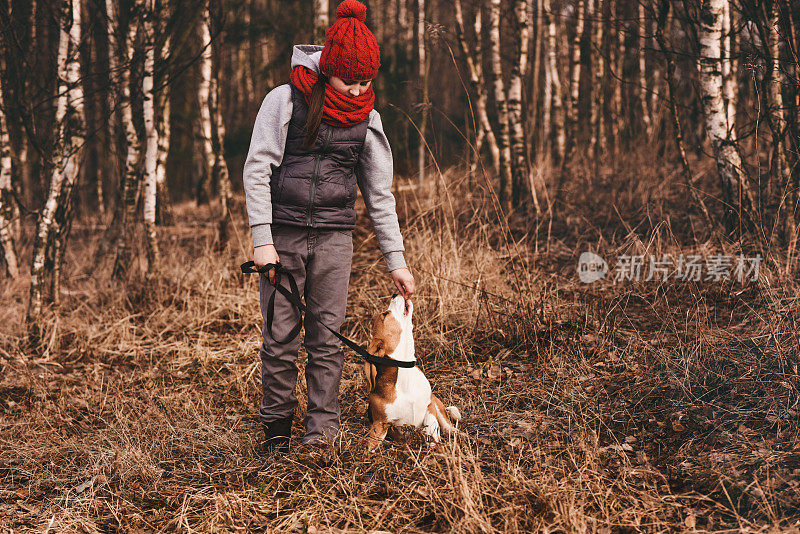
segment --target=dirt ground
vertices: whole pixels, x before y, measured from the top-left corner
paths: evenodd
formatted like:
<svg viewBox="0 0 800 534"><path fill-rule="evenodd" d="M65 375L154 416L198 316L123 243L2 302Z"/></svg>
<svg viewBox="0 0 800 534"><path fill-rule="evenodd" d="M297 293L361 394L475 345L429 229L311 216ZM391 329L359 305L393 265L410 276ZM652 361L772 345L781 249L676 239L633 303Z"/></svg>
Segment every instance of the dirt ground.
<svg viewBox="0 0 800 534"><path fill-rule="evenodd" d="M84 220L74 226L60 308L49 313L43 347L27 349L23 340L27 282L0 282L0 532L530 532L797 531L800 524L800 410L798 403L798 315L800 290L767 261L758 283L676 280L581 284L575 270L579 252L591 249L607 258L624 254L713 254L719 245L690 239L692 217L647 226L661 208L680 205L680 194L662 193L658 204L621 212L594 209L589 198L560 225L527 227L511 220L509 234L494 219L482 188L448 176L450 185L433 201L399 194L408 259L418 281L415 314L417 355L438 396L461 409L466 436L431 449L416 431L404 430L405 443L384 443L375 455L365 454L365 383L357 356L347 355L340 394L343 412L341 438L326 452L295 450L285 457L260 460L253 452L261 436L256 415L260 392L258 278L238 273L238 264L248 259L250 239L240 197L234 207L236 231L224 250L216 252L210 207L177 206L172 225L160 229L164 263L161 273L149 281L137 274L126 284L110 281L106 264L93 268L90 260L103 227ZM386 305L393 290L364 215L355 234L356 247L345 334L366 342L369 317ZM294 437L301 436L305 383L301 381ZM729 244L727 254L744 252Z"/></svg>

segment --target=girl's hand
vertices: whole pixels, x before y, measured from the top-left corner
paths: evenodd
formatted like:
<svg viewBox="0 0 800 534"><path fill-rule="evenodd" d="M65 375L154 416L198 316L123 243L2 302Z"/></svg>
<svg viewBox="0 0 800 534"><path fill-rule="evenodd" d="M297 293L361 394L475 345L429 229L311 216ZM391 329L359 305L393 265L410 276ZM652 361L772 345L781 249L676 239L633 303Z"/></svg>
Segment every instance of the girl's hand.
<svg viewBox="0 0 800 534"><path fill-rule="evenodd" d="M254 262L258 268L268 264L274 264L279 262L279 256L273 244L258 246L254 248ZM275 283L275 269L271 269L267 273L270 283L274 285Z"/></svg>
<svg viewBox="0 0 800 534"><path fill-rule="evenodd" d="M407 268L401 268L389 272L392 278L395 286L404 297L406 313L408 312L410 301L415 289L415 281L413 276Z"/></svg>

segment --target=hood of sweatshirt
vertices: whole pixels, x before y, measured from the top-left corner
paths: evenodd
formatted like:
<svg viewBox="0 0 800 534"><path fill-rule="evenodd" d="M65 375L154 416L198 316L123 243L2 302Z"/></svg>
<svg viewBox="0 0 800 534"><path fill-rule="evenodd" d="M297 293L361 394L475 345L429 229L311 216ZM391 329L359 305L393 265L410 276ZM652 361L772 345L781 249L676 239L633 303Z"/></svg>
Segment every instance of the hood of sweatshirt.
<svg viewBox="0 0 800 534"><path fill-rule="evenodd" d="M293 48L291 62L291 68L293 69L297 66L302 65L312 70L317 73L319 73L319 62L323 46L319 45L294 45Z"/></svg>

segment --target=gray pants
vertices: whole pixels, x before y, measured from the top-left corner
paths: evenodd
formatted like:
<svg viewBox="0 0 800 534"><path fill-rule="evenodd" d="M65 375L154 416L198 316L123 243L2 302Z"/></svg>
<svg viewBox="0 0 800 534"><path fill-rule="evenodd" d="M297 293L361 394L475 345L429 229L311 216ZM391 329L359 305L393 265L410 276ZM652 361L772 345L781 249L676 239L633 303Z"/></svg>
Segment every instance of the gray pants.
<svg viewBox="0 0 800 534"><path fill-rule="evenodd" d="M273 240L282 265L292 272L309 311L338 332L344 320L353 250L351 232L273 225L272 230ZM338 339L310 316L305 316L304 346L308 355L305 371L308 401L304 442L333 439L338 432L340 411L338 396L344 356ZM268 300L274 289L263 273L260 277L260 297L261 311L265 321L261 351L263 396L259 412L261 421L266 423L293 415L298 402L294 392L297 381L298 369L296 365L301 336L284 346L273 340L266 327L266 312ZM279 293L276 298L273 332L277 339L283 340L297 321L298 311ZM281 285L289 286L285 280L281 280Z"/></svg>

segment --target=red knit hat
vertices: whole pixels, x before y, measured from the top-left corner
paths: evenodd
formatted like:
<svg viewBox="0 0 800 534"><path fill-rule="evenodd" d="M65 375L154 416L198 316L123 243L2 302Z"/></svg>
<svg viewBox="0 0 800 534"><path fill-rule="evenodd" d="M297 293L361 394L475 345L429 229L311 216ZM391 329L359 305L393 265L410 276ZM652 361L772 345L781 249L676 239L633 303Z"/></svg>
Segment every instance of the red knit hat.
<svg viewBox="0 0 800 534"><path fill-rule="evenodd" d="M366 19L366 6L357 0L344 0L337 8L337 21L326 31L326 40L320 59L320 68L324 74L350 80L368 80L375 77L380 66L380 53L376 38L364 23Z"/></svg>

